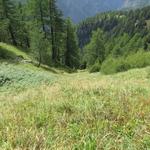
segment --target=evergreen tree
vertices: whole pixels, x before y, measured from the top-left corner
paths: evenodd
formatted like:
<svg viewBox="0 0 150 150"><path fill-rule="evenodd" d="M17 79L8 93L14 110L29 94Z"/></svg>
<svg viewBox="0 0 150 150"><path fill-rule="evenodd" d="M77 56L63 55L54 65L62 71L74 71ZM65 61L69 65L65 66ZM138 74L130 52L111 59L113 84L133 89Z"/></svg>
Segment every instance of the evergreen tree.
<svg viewBox="0 0 150 150"><path fill-rule="evenodd" d="M28 3L27 7L28 17L32 19L28 20L32 23L33 22L37 22L39 24L39 28L41 28L43 30L45 38L47 37L46 24L47 24L48 12L48 3L47 1L39 0L30 0ZM31 26L33 27L32 24Z"/></svg>
<svg viewBox="0 0 150 150"><path fill-rule="evenodd" d="M0 0L0 43L1 41L4 42L8 42L9 41L8 36L8 30L7 32L8 26L8 20L5 18L3 8L3 4L2 6L3 2L4 1Z"/></svg>
<svg viewBox="0 0 150 150"><path fill-rule="evenodd" d="M15 45L16 47L17 43L17 37L16 37L17 35L16 28L18 24L17 24L18 22L16 12L16 7L13 1L9 0L1 0L0 10L1 10L0 12L2 20L4 23L3 27L6 31L7 29L9 33L9 35L14 46Z"/></svg>
<svg viewBox="0 0 150 150"><path fill-rule="evenodd" d="M49 7L49 15L50 19L49 23L51 32L51 37L52 53L52 61L55 63L60 62L60 50L62 47L61 43L63 39L63 28L64 22L62 18L62 14L60 10L57 8L56 4L56 0L48 0L49 4L48 3Z"/></svg>
<svg viewBox="0 0 150 150"><path fill-rule="evenodd" d="M49 43L51 42L48 42L50 35L49 29L47 28L48 26L49 21L48 6L48 1L38 0L30 0L27 5L28 6L26 11L29 13L27 14L28 18L31 18L28 21L29 33L30 37L31 47L30 48L32 53L36 60L38 60L39 64L37 65L40 66L42 62L43 63L50 64L51 60L50 59L50 49L51 45ZM47 56L49 56L49 60L47 60ZM49 52L49 54L46 53Z"/></svg>
<svg viewBox="0 0 150 150"><path fill-rule="evenodd" d="M77 39L76 32L75 28L70 19L67 19L66 24L66 45L65 60L65 65L71 68L77 68L79 65L79 57L78 48L78 44Z"/></svg>
<svg viewBox="0 0 150 150"><path fill-rule="evenodd" d="M17 41L19 45L20 46L25 49L29 49L30 47L29 31L29 29L27 23L28 23L27 19L25 5L26 7L25 3L24 6L20 1L17 6L17 12L19 21L18 24L19 24L17 30L16 28L17 32Z"/></svg>
<svg viewBox="0 0 150 150"><path fill-rule="evenodd" d="M104 61L105 57L105 51L104 40L103 42L104 38L103 34L104 34L99 28L97 31L93 32L93 34L90 42L85 48L86 53L85 58L86 59L89 66L92 65L94 65L96 62L97 60L100 64L101 63Z"/></svg>
<svg viewBox="0 0 150 150"><path fill-rule="evenodd" d="M38 62L38 67L40 67L41 63L45 62L44 61L43 59L46 59L42 56L44 56L47 50L47 47L50 45L47 45L47 39L46 41L44 33L41 29L40 31L38 25L37 26L35 23L34 28L30 34L31 34L31 51L33 55L33 56Z"/></svg>

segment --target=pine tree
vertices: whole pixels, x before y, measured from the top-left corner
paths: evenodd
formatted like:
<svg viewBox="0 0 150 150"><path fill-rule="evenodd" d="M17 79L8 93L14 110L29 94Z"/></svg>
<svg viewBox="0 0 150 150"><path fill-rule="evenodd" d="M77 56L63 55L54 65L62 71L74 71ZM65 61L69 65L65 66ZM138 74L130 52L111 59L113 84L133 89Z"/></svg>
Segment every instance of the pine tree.
<svg viewBox="0 0 150 150"><path fill-rule="evenodd" d="M44 33L41 29L40 31L37 23L36 25L35 23L34 28L30 33L31 35L31 51L33 55L33 56L38 62L38 67L40 67L41 63L45 62L42 60L46 58L43 58L43 57L47 50L47 45L48 47L47 43L47 39L46 41Z"/></svg>
<svg viewBox="0 0 150 150"><path fill-rule="evenodd" d="M27 18L25 9L26 7L25 3L24 6L20 1L17 6L17 10L18 18L19 22L18 20L18 26L16 30L17 30L17 42L19 45L20 46L25 49L29 49L30 47L29 31L29 28L28 27L26 18Z"/></svg>
<svg viewBox="0 0 150 150"><path fill-rule="evenodd" d="M8 19L7 21L4 15L3 6L3 4L2 6L3 2L4 1L0 0L0 43L1 41L4 42L8 42L8 30L7 32L8 26Z"/></svg>
<svg viewBox="0 0 150 150"><path fill-rule="evenodd" d="M85 58L83 59L86 59L87 63L89 66L93 65L98 62L99 63L101 64L104 60L105 58L105 48L103 38L104 40L103 32L103 30L102 32L99 28L97 31L93 32L93 34L91 40L89 44L85 46L84 50L86 54L85 53Z"/></svg>
<svg viewBox="0 0 150 150"><path fill-rule="evenodd" d="M56 4L56 0L48 0L49 4L49 16L50 20L49 22L51 34L51 38L52 52L52 61L55 63L60 62L60 50L62 47L62 43L61 45L63 38L63 28L64 22L62 18L62 14L60 10L57 8Z"/></svg>
<svg viewBox="0 0 150 150"><path fill-rule="evenodd" d="M45 28L48 16L48 5L47 1L39 0L30 0L28 3L28 14L29 18L33 18L29 20L31 20L31 22L37 21L35 22L39 22L38 23L42 29L44 33L46 39L47 34L46 27Z"/></svg>
<svg viewBox="0 0 150 150"><path fill-rule="evenodd" d="M6 30L10 31L9 32L9 34L11 38L11 40L14 46L15 45L16 47L17 43L16 35L16 31L15 29L18 21L17 19L16 12L16 8L14 2L10 0L1 0L1 6L0 11L1 9L1 15L2 15L1 17L6 24L7 28Z"/></svg>
<svg viewBox="0 0 150 150"><path fill-rule="evenodd" d="M51 37L52 52L52 59L55 63L56 62L57 56L56 42L55 39L55 13L56 11L55 0L49 0L49 7L50 19L50 23Z"/></svg>
<svg viewBox="0 0 150 150"><path fill-rule="evenodd" d="M49 21L48 20L48 5L47 1L39 0L30 0L27 5L28 6L26 11L28 12L28 18L32 18L28 20L28 24L30 32L29 31L30 36L31 48L30 46L31 51L35 58L39 62L38 66L40 66L42 62L43 63L47 62L47 57L45 57L46 54L49 49L50 45L49 43L48 45L48 40L50 35L48 29L45 27L48 26ZM50 59L49 57L49 61L50 63Z"/></svg>
<svg viewBox="0 0 150 150"><path fill-rule="evenodd" d="M73 25L70 19L67 19L66 24L66 46L65 61L65 65L71 68L77 68L79 65L79 58L78 49L78 45L76 33L75 27Z"/></svg>

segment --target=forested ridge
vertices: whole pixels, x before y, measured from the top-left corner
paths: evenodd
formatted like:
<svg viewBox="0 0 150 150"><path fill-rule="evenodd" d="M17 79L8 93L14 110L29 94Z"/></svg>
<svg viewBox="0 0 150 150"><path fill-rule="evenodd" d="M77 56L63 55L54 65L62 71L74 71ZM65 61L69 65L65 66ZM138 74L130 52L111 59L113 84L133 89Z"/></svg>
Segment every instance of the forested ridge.
<svg viewBox="0 0 150 150"><path fill-rule="evenodd" d="M84 69L88 68L91 72L100 70L105 73L110 73L127 70L131 68L142 67L148 66L150 62L144 61L149 59L150 41L150 6L140 9L125 11L118 11L102 13L90 18L87 18L77 25L73 24L70 18L65 19L61 10L57 6L57 0L51 0L46 1L38 0L30 0L25 3L15 2L11 0L1 0L0 11L1 16L0 31L0 42L9 43L22 49L39 62L38 66L45 64L49 66L54 66L56 67L61 66L73 69ZM114 63L114 70L108 71L112 66ZM139 56L143 55L143 59Z"/></svg>
<svg viewBox="0 0 150 150"><path fill-rule="evenodd" d="M78 35L80 43L79 42L80 47L82 47L89 42L93 31L97 30L99 28L105 32L108 36L109 38L114 37L120 36L123 34L127 34L131 37L135 35L134 34L138 33L141 35L146 36L148 34L149 30L149 22L148 22L150 18L150 6L141 9L126 11L118 11L103 13L99 14L94 17L92 17L88 18L80 23L78 27Z"/></svg>
<svg viewBox="0 0 150 150"><path fill-rule="evenodd" d="M82 61L90 66L94 64L94 63L101 68L101 65L97 65L97 62L90 60L99 60L98 63L102 64L106 62L110 69L113 65L114 59L118 61L114 65L120 64L118 71L114 70L115 72L127 70L131 68L138 67L140 66L138 63L142 63L141 64L141 67L148 64L142 60L142 56L141 53L147 52L150 50L150 7L145 7L145 8L127 11L121 11L111 12L99 14L94 17L88 18L80 23L78 26L78 30L77 32L79 40L79 45L82 49ZM128 57L130 57L131 61L128 65L127 63L122 61ZM133 67L133 60L135 64ZM141 52L140 54L137 52ZM103 68L105 71L104 67Z"/></svg>
<svg viewBox="0 0 150 150"><path fill-rule="evenodd" d="M49 65L63 65L67 66L71 68L76 68L78 65L78 51L78 46L76 34L76 27L72 23L70 19L63 19L63 14L58 8L56 4L56 0L50 0L46 1L38 0L31 0L25 3L18 3L11 0L0 0L0 20L1 18L0 27L0 41L3 42L12 44L23 49L31 55L37 60L39 61L39 67L41 63Z"/></svg>

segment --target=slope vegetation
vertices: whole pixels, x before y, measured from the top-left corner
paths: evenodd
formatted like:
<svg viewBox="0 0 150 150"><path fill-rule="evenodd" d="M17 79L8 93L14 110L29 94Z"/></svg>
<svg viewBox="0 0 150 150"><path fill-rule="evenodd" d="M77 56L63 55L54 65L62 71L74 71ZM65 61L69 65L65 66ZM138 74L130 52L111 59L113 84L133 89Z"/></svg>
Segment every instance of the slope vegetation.
<svg viewBox="0 0 150 150"><path fill-rule="evenodd" d="M11 149L51 149L55 150L70 149L81 149L89 150L102 149L106 150L110 149L125 150L141 150L150 149L150 120L149 116L150 112L150 68L139 69L131 70L127 72L108 76L98 73L90 74L86 72L80 72L72 74L56 74L37 67L29 63L11 63L6 59L0 63L0 127L0 150ZM20 55L20 51L16 52Z"/></svg>
<svg viewBox="0 0 150 150"><path fill-rule="evenodd" d="M15 92L10 94L6 93L2 93L0 96L0 145L1 149L51 149L55 150L70 149L84 149L89 150L102 149L109 150L107 149L134 150L145 150L150 148L150 120L149 116L150 112L150 102L149 98L150 94L150 68L132 70L127 72L109 76L105 76L98 74L88 74L87 72L83 72L69 75L63 75L61 79L51 85L43 85L28 89L18 94Z"/></svg>
<svg viewBox="0 0 150 150"><path fill-rule="evenodd" d="M56 70L47 66L41 65L41 67L36 67L36 63L29 55L15 47L12 46L4 43L0 43L0 90L1 92L19 90L19 91L24 90L31 87L35 87L41 84L49 84L53 81L57 79L58 75L55 73L59 73Z"/></svg>
<svg viewBox="0 0 150 150"><path fill-rule="evenodd" d="M20 58L24 59L30 60L30 57L24 52L11 45L9 45L5 43L0 42L0 58L3 59L1 58L6 59L16 59L18 57L22 57Z"/></svg>

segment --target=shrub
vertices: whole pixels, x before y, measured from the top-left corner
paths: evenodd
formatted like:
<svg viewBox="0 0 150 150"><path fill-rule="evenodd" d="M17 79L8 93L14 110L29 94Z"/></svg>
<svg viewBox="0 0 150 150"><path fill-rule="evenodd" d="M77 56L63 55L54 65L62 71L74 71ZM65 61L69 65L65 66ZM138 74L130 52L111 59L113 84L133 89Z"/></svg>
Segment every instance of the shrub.
<svg viewBox="0 0 150 150"><path fill-rule="evenodd" d="M101 68L101 66L97 61L89 70L90 73L99 72Z"/></svg>
<svg viewBox="0 0 150 150"><path fill-rule="evenodd" d="M103 73L108 74L112 74L114 73L126 71L130 69L137 68L142 68L148 66L150 66L150 52L138 51L140 52L134 53L136 54L131 54L126 57L115 58L111 57L105 60L102 65L101 70Z"/></svg>
<svg viewBox="0 0 150 150"><path fill-rule="evenodd" d="M126 62L129 66L129 69L134 68L140 68L145 67L150 65L150 52L146 52L141 51L137 52L136 54L134 54L127 56L126 61Z"/></svg>
<svg viewBox="0 0 150 150"><path fill-rule="evenodd" d="M112 74L117 72L121 72L127 70L127 67L126 67L124 59L122 58L114 59L116 58L109 58L105 60L102 65L101 70L103 73L108 74Z"/></svg>
<svg viewBox="0 0 150 150"><path fill-rule="evenodd" d="M0 91L10 90L14 89L16 90L20 90L32 87L35 87L42 84L51 84L57 77L53 74L43 71L35 70L36 69L32 70L22 65L18 65L12 64L14 65L2 63L0 65Z"/></svg>

